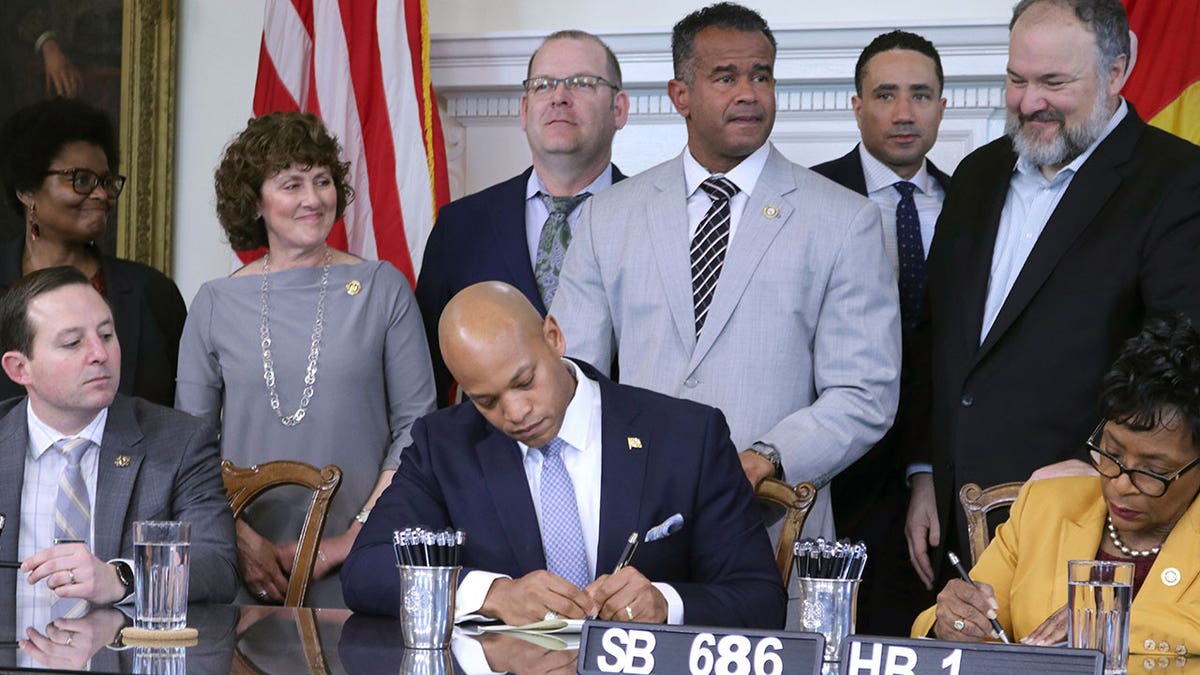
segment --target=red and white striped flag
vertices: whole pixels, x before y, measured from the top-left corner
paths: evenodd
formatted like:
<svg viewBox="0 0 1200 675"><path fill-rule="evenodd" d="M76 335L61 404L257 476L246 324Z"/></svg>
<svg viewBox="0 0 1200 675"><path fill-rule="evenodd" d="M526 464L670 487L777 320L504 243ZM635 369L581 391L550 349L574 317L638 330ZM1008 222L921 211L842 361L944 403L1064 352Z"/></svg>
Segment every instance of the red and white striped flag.
<svg viewBox="0 0 1200 675"><path fill-rule="evenodd" d="M415 285L422 252L438 208L448 200L449 193L441 128L429 74L429 41L426 0L267 0L253 109L256 116L276 111L307 111L318 115L342 144L356 198L329 236L329 244L365 258L391 261Z"/></svg>

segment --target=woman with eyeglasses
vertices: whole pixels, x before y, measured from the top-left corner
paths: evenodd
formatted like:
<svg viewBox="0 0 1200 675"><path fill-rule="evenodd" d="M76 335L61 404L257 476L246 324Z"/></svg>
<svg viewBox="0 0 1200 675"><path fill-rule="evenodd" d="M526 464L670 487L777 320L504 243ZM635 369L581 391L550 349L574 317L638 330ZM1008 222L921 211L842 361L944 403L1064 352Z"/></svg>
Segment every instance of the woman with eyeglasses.
<svg viewBox="0 0 1200 675"><path fill-rule="evenodd" d="M163 274L149 266L103 254L94 243L103 233L127 179L117 174L117 153L113 125L105 113L79 100L56 98L35 103L15 112L0 129L0 176L11 208L25 221L23 236L0 244L0 292L26 274L49 267L71 265L82 271L111 305L122 354L119 391L169 406L173 405L178 349L187 309L176 285ZM0 399L24 395L24 389L0 374Z"/></svg>
<svg viewBox="0 0 1200 675"><path fill-rule="evenodd" d="M1002 524L970 574L978 587L952 579L938 596L937 605L921 614L913 626L913 637L931 635L940 639L970 641L995 639L989 617L996 617L1008 635L1027 644L1050 645L1067 639L1067 561L1088 559L1132 562L1135 568L1129 639L1130 652L1174 657L1200 653L1200 467L1200 335L1184 317L1151 320L1139 334L1128 341L1104 380L1101 407L1104 418L1086 442L1086 452L1098 474L1026 482L1006 523Z"/></svg>

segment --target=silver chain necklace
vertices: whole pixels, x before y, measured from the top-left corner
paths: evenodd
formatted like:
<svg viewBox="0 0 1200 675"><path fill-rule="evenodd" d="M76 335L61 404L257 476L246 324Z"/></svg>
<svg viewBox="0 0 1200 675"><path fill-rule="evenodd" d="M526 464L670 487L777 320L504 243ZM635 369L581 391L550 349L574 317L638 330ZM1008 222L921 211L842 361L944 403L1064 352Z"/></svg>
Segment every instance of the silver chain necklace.
<svg viewBox="0 0 1200 675"><path fill-rule="evenodd" d="M263 257L263 279L261 291L261 311L260 332L264 377L267 387L271 407L284 426L296 426L304 417L314 392L323 326L324 306L332 259L331 250L327 247L325 252L322 278L312 333L305 378L305 384L298 407L292 415L284 416L280 410L280 404L276 389L275 374L272 357L269 321L269 252Z"/></svg>
<svg viewBox="0 0 1200 675"><path fill-rule="evenodd" d="M1147 550L1138 550L1132 549L1123 543L1120 538L1110 516L1106 516L1108 534L1112 542L1120 551L1126 555L1134 558L1143 557L1148 557L1156 555L1160 552L1162 546L1156 546Z"/></svg>

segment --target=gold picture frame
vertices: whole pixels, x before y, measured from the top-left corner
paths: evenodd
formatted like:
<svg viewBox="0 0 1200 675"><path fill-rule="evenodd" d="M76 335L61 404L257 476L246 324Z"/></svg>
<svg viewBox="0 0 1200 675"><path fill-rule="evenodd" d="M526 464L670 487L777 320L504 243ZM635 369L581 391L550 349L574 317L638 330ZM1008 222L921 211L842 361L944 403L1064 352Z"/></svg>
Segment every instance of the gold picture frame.
<svg viewBox="0 0 1200 675"><path fill-rule="evenodd" d="M169 275L171 270L172 246L177 14L177 0L124 0L123 17L121 76L121 108L119 124L120 172L129 179L118 208L116 256L149 264Z"/></svg>

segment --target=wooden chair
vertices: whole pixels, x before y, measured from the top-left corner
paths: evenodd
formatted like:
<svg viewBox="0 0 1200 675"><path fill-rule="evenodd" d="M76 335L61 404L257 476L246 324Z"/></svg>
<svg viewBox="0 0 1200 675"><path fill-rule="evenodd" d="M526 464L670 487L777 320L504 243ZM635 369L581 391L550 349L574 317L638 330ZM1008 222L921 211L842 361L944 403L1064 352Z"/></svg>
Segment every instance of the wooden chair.
<svg viewBox="0 0 1200 675"><path fill-rule="evenodd" d="M776 550L776 561L785 587L789 584L794 555L793 544L799 537L810 510L816 500L817 488L809 482L801 482L793 486L777 479L767 478L760 483L756 491L756 496L759 500L783 506L786 510Z"/></svg>
<svg viewBox="0 0 1200 675"><path fill-rule="evenodd" d="M304 604L330 502L340 485L342 470L333 464L320 469L304 463L284 460L268 462L245 468L236 466L228 460L222 460L223 479L229 502L235 518L255 499L268 489L287 484L299 485L312 489L313 493L299 539L284 605L296 607Z"/></svg>
<svg viewBox="0 0 1200 675"><path fill-rule="evenodd" d="M959 500L966 518L972 566L977 561L990 541L991 535L987 520L989 513L998 509L1008 509L1015 501L1024 482L1009 482L995 485L985 489L974 483L964 484L959 493Z"/></svg>

